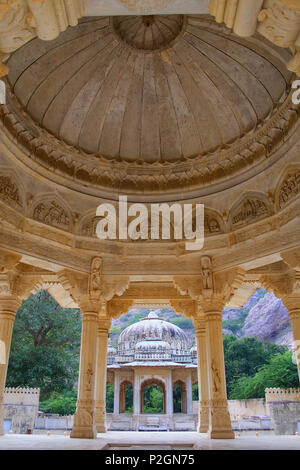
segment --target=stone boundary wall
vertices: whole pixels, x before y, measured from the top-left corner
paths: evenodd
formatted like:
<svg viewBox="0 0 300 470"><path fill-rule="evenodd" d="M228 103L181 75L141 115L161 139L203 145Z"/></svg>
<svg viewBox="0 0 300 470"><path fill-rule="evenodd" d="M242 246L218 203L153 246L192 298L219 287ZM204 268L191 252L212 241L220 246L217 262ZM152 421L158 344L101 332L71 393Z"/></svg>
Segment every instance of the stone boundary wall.
<svg viewBox="0 0 300 470"><path fill-rule="evenodd" d="M71 430L73 426L74 415L68 415L66 416L39 416L35 418L35 422L34 429L37 429L54 430L56 429Z"/></svg>
<svg viewBox="0 0 300 470"><path fill-rule="evenodd" d="M265 388L265 393L266 403L281 402L300 402L300 388L290 388L286 389L276 388L267 388L266 390Z"/></svg>
<svg viewBox="0 0 300 470"><path fill-rule="evenodd" d="M278 435L295 435L296 432L300 433L300 402L282 401L280 402L271 402L269 406L275 434Z"/></svg>
<svg viewBox="0 0 300 470"><path fill-rule="evenodd" d="M244 418L251 417L255 417L270 416L270 412L268 404L263 397L259 399L235 400L228 400L228 407L230 415L232 421L237 421ZM199 406L198 401L193 401L193 412L198 413Z"/></svg>
<svg viewBox="0 0 300 470"><path fill-rule="evenodd" d="M8 387L4 389L4 398L3 402L4 414L4 422L8 423L10 429L13 433L24 434L28 432L28 430L33 430L35 418L37 416L39 403L40 390L36 388L10 388Z"/></svg>

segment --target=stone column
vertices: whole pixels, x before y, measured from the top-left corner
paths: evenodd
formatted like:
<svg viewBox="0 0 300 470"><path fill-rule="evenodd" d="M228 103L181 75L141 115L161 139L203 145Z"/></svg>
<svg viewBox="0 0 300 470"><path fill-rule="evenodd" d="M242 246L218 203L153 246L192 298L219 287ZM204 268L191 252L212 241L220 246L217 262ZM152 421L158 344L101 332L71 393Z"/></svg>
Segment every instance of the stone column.
<svg viewBox="0 0 300 470"><path fill-rule="evenodd" d="M189 371L189 372L186 383L186 410L187 414L192 414L193 412L193 407L192 388L192 380L191 371Z"/></svg>
<svg viewBox="0 0 300 470"><path fill-rule="evenodd" d="M173 392L172 375L172 371L170 370L167 377L166 384L166 414L171 416L172 414L173 416Z"/></svg>
<svg viewBox="0 0 300 470"><path fill-rule="evenodd" d="M120 412L120 382L119 371L117 370L115 371L114 382L114 409L113 413L115 414L119 414Z"/></svg>
<svg viewBox="0 0 300 470"><path fill-rule="evenodd" d="M16 312L20 305L20 303L15 299L8 299L0 299L0 435L4 435L4 421L3 398L6 380L9 358L12 334L15 316Z"/></svg>
<svg viewBox="0 0 300 470"><path fill-rule="evenodd" d="M76 411L74 418L74 425L70 437L73 438L96 438L97 433L96 430L94 406L95 406L95 386L96 364L97 340L98 316L98 312L93 311L93 308L88 306L83 310L82 317L82 329L81 340L80 363L79 375L78 396Z"/></svg>
<svg viewBox="0 0 300 470"><path fill-rule="evenodd" d="M297 363L299 381L300 383L300 307L297 309L295 309L290 312L289 313L292 328L294 345L294 352Z"/></svg>
<svg viewBox="0 0 300 470"><path fill-rule="evenodd" d="M141 402L141 398L140 381L140 377L136 370L134 372L133 397L133 414L135 415L139 415L141 412L141 406L140 408Z"/></svg>
<svg viewBox="0 0 300 470"><path fill-rule="evenodd" d="M207 346L209 370L210 378L209 382L210 394L210 407L209 436L213 439L234 439L234 434L232 429L227 399L223 344L222 329L222 306L217 307L212 305L210 310L205 312L205 316L207 323L207 338L208 342Z"/></svg>
<svg viewBox="0 0 300 470"><path fill-rule="evenodd" d="M284 304L288 310L290 319L293 336L294 348L294 356L297 363L299 381L300 383L300 294L292 294L284 296L282 298Z"/></svg>
<svg viewBox="0 0 300 470"><path fill-rule="evenodd" d="M203 317L201 320L194 320L195 332L197 348L197 359L198 365L197 369L198 375L198 383L199 405L199 420L198 429L197 429L199 433L207 433L209 426L209 378L207 356L207 340L206 323Z"/></svg>
<svg viewBox="0 0 300 470"><path fill-rule="evenodd" d="M96 380L95 403L95 417L96 427L97 433L106 433L106 399L107 365L107 352L108 336L110 324L110 320L99 320L97 334L97 363Z"/></svg>

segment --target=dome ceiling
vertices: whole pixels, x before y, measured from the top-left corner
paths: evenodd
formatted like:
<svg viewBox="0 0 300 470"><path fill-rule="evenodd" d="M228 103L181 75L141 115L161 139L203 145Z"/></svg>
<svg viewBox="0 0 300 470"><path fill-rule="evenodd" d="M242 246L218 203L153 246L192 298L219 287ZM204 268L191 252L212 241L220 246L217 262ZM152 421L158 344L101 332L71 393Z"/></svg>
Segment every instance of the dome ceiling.
<svg viewBox="0 0 300 470"><path fill-rule="evenodd" d="M230 186L248 178L246 174L261 171L260 166L273 164L270 156L283 142L282 135L286 135L294 125L294 108L289 95L292 74L286 70L285 64L290 54L287 50L278 48L259 36L243 39L238 37L206 16L165 15L167 16L84 18L78 26L67 30L55 40L48 42L34 39L12 54L8 62L10 72L8 78L7 105L0 108L4 124L21 145L22 153L17 156L34 170L63 185L67 183L69 187L95 195L115 195L124 190L128 194L143 195L153 193L166 200L174 194L205 194L214 190L214 183Z"/></svg>
<svg viewBox="0 0 300 470"><path fill-rule="evenodd" d="M167 162L181 161L195 156L206 154L233 142L245 134L255 129L261 121L270 116L287 87L286 72L278 54L262 44L258 49L218 29L210 28L210 23L198 22L180 15L156 17L123 17L92 19L75 28L75 34L69 30L56 40L48 43L35 39L16 52L9 61L10 74L9 79L15 94L34 121L65 142L84 151L120 161Z"/></svg>

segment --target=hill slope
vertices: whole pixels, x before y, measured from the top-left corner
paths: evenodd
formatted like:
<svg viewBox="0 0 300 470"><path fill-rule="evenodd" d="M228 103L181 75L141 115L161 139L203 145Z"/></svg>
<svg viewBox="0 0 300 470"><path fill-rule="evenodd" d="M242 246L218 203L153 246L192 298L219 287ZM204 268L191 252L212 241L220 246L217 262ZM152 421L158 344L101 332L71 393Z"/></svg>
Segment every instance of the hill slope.
<svg viewBox="0 0 300 470"><path fill-rule="evenodd" d="M273 293L269 294L263 289L258 289L243 307L238 309L224 309L223 314L223 333L232 334L239 338L248 337L252 337L272 343L291 347L292 343L292 335L289 317L287 310L282 303L281 299L276 298ZM117 346L118 335L128 326L138 321L149 313L149 309L131 309L128 313L113 321L110 335L113 345ZM172 309L158 309L156 312L158 316L177 325L184 330L187 335L190 347L195 343L195 335L192 320L186 318L182 315L177 315Z"/></svg>

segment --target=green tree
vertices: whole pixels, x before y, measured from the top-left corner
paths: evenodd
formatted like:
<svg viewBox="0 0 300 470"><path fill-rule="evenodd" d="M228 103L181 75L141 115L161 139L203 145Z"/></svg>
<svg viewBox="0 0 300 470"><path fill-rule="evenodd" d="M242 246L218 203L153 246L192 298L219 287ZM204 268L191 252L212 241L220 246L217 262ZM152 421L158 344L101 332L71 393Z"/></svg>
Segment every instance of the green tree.
<svg viewBox="0 0 300 470"><path fill-rule="evenodd" d="M77 393L74 389L74 391L66 391L62 393L52 392L50 396L47 400L41 401L39 407L42 412L49 413L58 414L62 416L71 415L75 414L77 397Z"/></svg>
<svg viewBox="0 0 300 470"><path fill-rule="evenodd" d="M106 412L109 413L113 413L114 405L114 389L113 385L109 383L109 384L106 385Z"/></svg>
<svg viewBox="0 0 300 470"><path fill-rule="evenodd" d="M194 401L198 401L199 399L199 394L198 383L194 383L196 384L193 384L192 391L192 400Z"/></svg>
<svg viewBox="0 0 300 470"><path fill-rule="evenodd" d="M246 377L253 376L258 370L262 366L269 363L270 359L277 354L281 354L288 350L286 347L268 343L249 337L238 339L232 335L224 335L223 340L226 376L227 390L228 396L231 396L231 391L234 384L242 377Z"/></svg>
<svg viewBox="0 0 300 470"><path fill-rule="evenodd" d="M299 387L299 381L297 367L292 361L292 355L290 351L286 351L271 358L269 363L262 366L254 376L250 377L243 377L237 380L233 386L230 395L230 399L238 399L261 398L265 397L265 388L274 387L286 388Z"/></svg>
<svg viewBox="0 0 300 470"><path fill-rule="evenodd" d="M163 413L163 393L162 389L158 386L154 385L147 387L144 392L144 412L147 413Z"/></svg>
<svg viewBox="0 0 300 470"><path fill-rule="evenodd" d="M31 295L21 306L17 312L13 332L11 350L7 378L7 386L15 387L20 386L37 387L41 388L41 399L49 397L52 392L61 392L74 389L74 383L77 379L78 374L81 328L80 311L75 309L62 309L47 291L40 291L35 295Z"/></svg>
<svg viewBox="0 0 300 470"><path fill-rule="evenodd" d="M173 389L173 407L174 413L181 413L182 411L182 395L181 388L178 384L174 384Z"/></svg>
<svg viewBox="0 0 300 470"><path fill-rule="evenodd" d="M125 396L125 412L128 413L132 413L133 409L133 388L132 384L130 384L126 387Z"/></svg>

